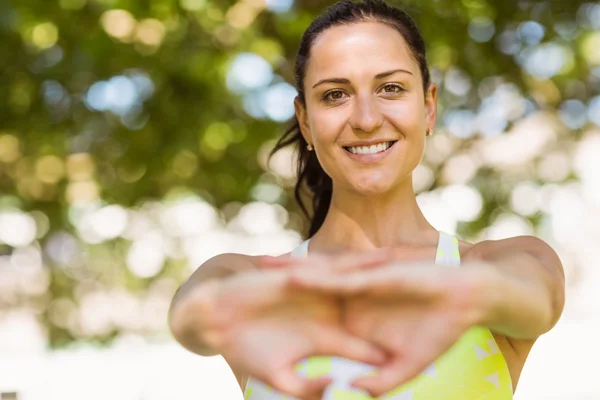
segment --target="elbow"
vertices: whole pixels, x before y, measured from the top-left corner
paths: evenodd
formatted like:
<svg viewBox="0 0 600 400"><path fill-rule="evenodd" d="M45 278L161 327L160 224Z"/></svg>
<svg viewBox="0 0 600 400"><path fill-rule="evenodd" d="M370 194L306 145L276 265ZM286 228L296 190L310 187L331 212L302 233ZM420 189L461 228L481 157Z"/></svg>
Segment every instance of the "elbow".
<svg viewBox="0 0 600 400"><path fill-rule="evenodd" d="M544 303L540 303L540 310L539 327L541 328L538 336L546 333L553 329L560 319L564 308L565 296L564 281L557 279L551 283L543 285L540 284L540 289L539 293L540 299L544 299Z"/></svg>
<svg viewBox="0 0 600 400"><path fill-rule="evenodd" d="M552 312L552 316L550 324L548 331L552 329L557 324L561 317L564 310L566 294L565 291L565 283L564 279L560 280L557 280L551 296L552 299L551 304Z"/></svg>

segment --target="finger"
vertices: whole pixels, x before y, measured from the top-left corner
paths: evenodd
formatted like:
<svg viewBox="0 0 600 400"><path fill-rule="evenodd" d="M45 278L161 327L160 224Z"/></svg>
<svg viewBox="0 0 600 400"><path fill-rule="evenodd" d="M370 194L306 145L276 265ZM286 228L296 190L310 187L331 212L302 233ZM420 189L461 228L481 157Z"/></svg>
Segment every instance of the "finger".
<svg viewBox="0 0 600 400"><path fill-rule="evenodd" d="M382 365L388 358L387 353L377 346L363 339L353 336L343 329L339 328L329 328L321 329L315 332L316 344L315 355L337 356L373 365Z"/></svg>
<svg viewBox="0 0 600 400"><path fill-rule="evenodd" d="M293 271L289 277L289 285L295 288L319 291L344 296L366 294L377 289L377 281L371 277L366 273L360 273L356 272L345 275L326 273L316 273L313 271ZM389 282L384 282L383 285L389 285Z"/></svg>
<svg viewBox="0 0 600 400"><path fill-rule="evenodd" d="M383 249L381 250L359 253L344 254L346 255L336 257L331 269L336 272L349 272L378 267L384 265L391 260L391 256L392 254L390 249Z"/></svg>
<svg viewBox="0 0 600 400"><path fill-rule="evenodd" d="M263 256L258 259L258 263L259 267L270 268L306 266L319 263L326 262L331 256L322 255L312 255L309 257L302 258L298 257L286 257L280 256L276 257L268 256Z"/></svg>
<svg viewBox="0 0 600 400"><path fill-rule="evenodd" d="M303 269L314 268L323 271L325 270L333 272L348 272L362 270L381 266L392 259L392 253L390 249L384 249L371 252L338 255L314 254L307 257L280 257L263 256L258 259L258 265L260 269L275 269L285 267Z"/></svg>
<svg viewBox="0 0 600 400"><path fill-rule="evenodd" d="M391 259L391 250L387 249L360 253L354 252L341 255L321 254L313 254L307 257L287 257L277 256L279 257L264 256L259 258L259 263L266 265L307 265L315 263L326 263L335 270L347 270L358 269L364 266L369 266L376 265L384 261Z"/></svg>
<svg viewBox="0 0 600 400"><path fill-rule="evenodd" d="M447 272L430 268L426 265L414 265L404 268L400 268L394 265L366 271L357 271L343 275L317 274L311 271L294 271L290 274L288 286L319 291L345 296L367 294L379 297L386 297L420 299L430 299L443 294L448 286L449 279L442 272Z"/></svg>
<svg viewBox="0 0 600 400"><path fill-rule="evenodd" d="M352 382L352 386L369 392L372 396L376 397L381 396L395 389L419 375L420 370L410 366L406 359L398 357L389 363L380 368L376 373L361 377Z"/></svg>
<svg viewBox="0 0 600 400"><path fill-rule="evenodd" d="M230 312L236 312L236 308L243 306L244 312L251 312L280 303L286 297L289 290L288 275L287 271L273 270L268 272L260 273L256 271L240 272L231 276L226 279L219 280L214 296L217 307L223 304L226 310L230 307ZM221 315L220 319L226 321L229 315ZM231 308L234 303L238 307Z"/></svg>
<svg viewBox="0 0 600 400"><path fill-rule="evenodd" d="M277 268L290 265L294 263L297 259L290 257L283 257L263 256L258 258L258 264L259 268Z"/></svg>
<svg viewBox="0 0 600 400"><path fill-rule="evenodd" d="M289 264L289 262L286 258L282 257L263 256L258 259L257 265L259 269L275 269L283 267Z"/></svg>
<svg viewBox="0 0 600 400"><path fill-rule="evenodd" d="M294 289L308 290L326 293L328 294L345 296L359 294L361 291L353 287L344 282L337 276L333 276L329 274L311 275L303 273L295 273L289 276L289 286Z"/></svg>
<svg viewBox="0 0 600 400"><path fill-rule="evenodd" d="M270 381L271 386L278 391L290 395L294 397L303 399L308 398L321 398L324 390L332 381L332 379L328 377L321 377L313 379L307 379L302 377L296 373L294 368L291 365L290 368L286 368L278 370L275 375Z"/></svg>

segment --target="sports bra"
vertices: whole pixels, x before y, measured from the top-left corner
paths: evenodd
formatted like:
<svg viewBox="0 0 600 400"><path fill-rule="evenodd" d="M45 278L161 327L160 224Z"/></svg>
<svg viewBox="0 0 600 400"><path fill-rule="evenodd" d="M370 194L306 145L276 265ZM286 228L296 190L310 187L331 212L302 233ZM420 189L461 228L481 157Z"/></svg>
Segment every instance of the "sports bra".
<svg viewBox="0 0 600 400"><path fill-rule="evenodd" d="M420 375L385 394L377 399L400 400L513 400L512 381L506 361L498 347L496 341L488 328L476 326L468 329L450 349L422 371ZM375 399L365 391L351 387L350 383L355 379L376 370L375 366L336 356L313 356L296 363L295 371L306 378L315 378L323 376L331 377L332 381L323 394L323 400L364 400ZM454 236L440 231L435 263L455 267L460 265L459 240ZM250 376L244 392L244 400L300 400L294 397L283 394ZM307 257L309 240L306 240L291 253L291 257Z"/></svg>

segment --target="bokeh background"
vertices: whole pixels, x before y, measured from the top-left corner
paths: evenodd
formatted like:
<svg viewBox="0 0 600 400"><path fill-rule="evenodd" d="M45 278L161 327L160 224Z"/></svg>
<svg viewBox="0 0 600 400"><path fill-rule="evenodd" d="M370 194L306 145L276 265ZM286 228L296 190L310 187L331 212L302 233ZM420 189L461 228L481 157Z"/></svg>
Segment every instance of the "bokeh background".
<svg viewBox="0 0 600 400"><path fill-rule="evenodd" d="M221 357L199 357L186 352L171 339L166 323L167 309L177 287L204 261L218 253L281 254L297 245L308 227L291 194L294 152L289 148L268 161L268 153L293 116L293 61L301 35L313 17L333 1L307 0L0 0L0 393L16 393L20 400L72 400L242 399L233 376ZM567 277L567 303L560 324L537 341L523 372L515 399L600 399L600 381L595 375L600 333L600 254L600 2L511 0L407 0L389 2L404 6L418 22L427 41L433 79L440 87L438 127L415 174L415 192L427 218L436 227L471 242L528 234L543 238L559 252Z"/></svg>

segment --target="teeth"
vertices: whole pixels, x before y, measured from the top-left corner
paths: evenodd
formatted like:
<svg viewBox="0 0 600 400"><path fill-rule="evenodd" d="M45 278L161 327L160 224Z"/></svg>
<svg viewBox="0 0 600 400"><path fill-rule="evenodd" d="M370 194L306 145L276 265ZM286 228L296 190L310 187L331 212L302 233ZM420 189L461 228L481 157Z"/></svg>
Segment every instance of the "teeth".
<svg viewBox="0 0 600 400"><path fill-rule="evenodd" d="M391 146L393 142L384 142L386 143L381 143L377 145L366 146L350 147L348 148L351 153L356 154L374 154L385 151Z"/></svg>

